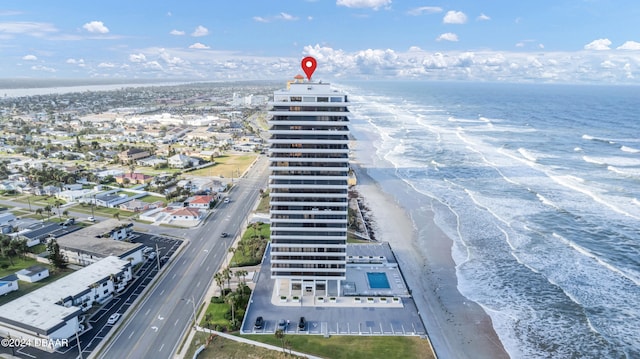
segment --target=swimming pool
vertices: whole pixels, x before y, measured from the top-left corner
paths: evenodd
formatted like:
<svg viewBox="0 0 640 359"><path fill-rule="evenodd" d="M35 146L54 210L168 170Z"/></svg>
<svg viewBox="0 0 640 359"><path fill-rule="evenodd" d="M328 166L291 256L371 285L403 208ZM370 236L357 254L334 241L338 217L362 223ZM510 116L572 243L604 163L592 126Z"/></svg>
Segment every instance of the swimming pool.
<svg viewBox="0 0 640 359"><path fill-rule="evenodd" d="M370 289L390 289L390 285L388 281L386 273L382 272L366 272L369 284Z"/></svg>

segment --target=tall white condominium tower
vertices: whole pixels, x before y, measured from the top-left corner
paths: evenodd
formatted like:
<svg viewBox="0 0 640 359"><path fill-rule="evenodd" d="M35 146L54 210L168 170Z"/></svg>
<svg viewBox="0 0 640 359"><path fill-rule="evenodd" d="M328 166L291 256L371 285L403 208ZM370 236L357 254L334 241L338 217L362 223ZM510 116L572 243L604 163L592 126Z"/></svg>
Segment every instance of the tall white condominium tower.
<svg viewBox="0 0 640 359"><path fill-rule="evenodd" d="M349 140L347 96L331 88L329 84L308 82L302 82L299 77L295 83L290 83L288 89L274 92L274 101L270 103L270 176L269 180L271 233L271 277L276 279L276 287L279 295L294 296L340 296L340 285L346 275L346 252L348 213L348 199L349 151L348 144Z"/></svg>

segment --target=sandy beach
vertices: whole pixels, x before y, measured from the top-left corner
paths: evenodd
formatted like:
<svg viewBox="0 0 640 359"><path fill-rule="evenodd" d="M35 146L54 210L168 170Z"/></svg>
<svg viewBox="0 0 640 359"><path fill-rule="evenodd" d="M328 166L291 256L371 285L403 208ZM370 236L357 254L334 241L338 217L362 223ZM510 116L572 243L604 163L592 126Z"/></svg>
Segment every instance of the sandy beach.
<svg viewBox="0 0 640 359"><path fill-rule="evenodd" d="M423 196L416 193L403 182L379 169L365 166L356 162L352 166L358 177L357 190L361 195L373 218L375 235L378 240L389 242L394 251L428 332L431 341L439 358L509 358L493 328L490 318L479 305L466 299L458 292L455 271L455 264L451 256L452 241L435 225L430 203L422 203L415 211L406 209L416 205ZM398 203L395 198L407 198L407 203ZM416 228L422 228L419 234ZM370 174L375 174L375 181Z"/></svg>

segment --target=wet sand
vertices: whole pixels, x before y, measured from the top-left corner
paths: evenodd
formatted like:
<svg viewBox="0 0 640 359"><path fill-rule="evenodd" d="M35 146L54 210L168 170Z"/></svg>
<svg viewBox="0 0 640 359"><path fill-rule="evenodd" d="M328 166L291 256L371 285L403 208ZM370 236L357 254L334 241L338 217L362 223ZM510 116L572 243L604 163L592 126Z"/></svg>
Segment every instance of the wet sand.
<svg viewBox="0 0 640 359"><path fill-rule="evenodd" d="M361 165L357 163L351 163L359 181L356 187L372 217L376 240L389 242L397 258L406 281L411 291L438 358L509 358L494 329L490 318L480 306L462 296L458 291L455 264L451 256L452 240L441 231L435 223L430 203L423 203L429 199L415 192L404 182L380 169ZM402 207L395 198L402 198ZM361 142L357 148L367 148Z"/></svg>

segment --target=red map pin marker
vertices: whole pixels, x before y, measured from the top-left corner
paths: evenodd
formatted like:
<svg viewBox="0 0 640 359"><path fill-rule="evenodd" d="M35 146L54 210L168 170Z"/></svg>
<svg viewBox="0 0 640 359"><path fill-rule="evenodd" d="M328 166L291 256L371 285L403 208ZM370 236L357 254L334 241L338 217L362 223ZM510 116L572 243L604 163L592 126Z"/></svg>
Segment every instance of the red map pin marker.
<svg viewBox="0 0 640 359"><path fill-rule="evenodd" d="M309 81L311 80L311 77L315 70L317 65L317 62L315 58L311 57L306 57L301 61L301 66Z"/></svg>

